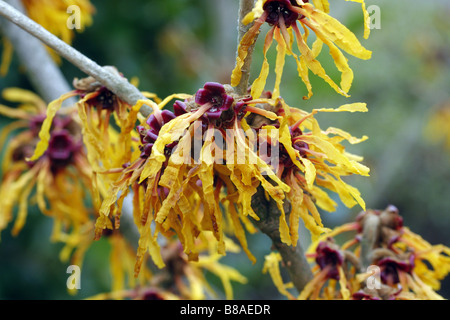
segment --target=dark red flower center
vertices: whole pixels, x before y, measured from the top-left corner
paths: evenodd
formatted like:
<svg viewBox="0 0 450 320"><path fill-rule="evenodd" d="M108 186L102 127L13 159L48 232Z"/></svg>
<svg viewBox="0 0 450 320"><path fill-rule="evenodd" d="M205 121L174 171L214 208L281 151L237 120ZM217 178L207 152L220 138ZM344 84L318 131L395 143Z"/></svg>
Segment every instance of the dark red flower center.
<svg viewBox="0 0 450 320"><path fill-rule="evenodd" d="M155 290L149 289L144 292L142 299L145 300L165 300L163 296Z"/></svg>
<svg viewBox="0 0 450 320"><path fill-rule="evenodd" d="M81 145L78 143L76 143L67 130L62 129L52 132L48 147L46 153L51 162L51 169L54 171L64 167L70 164L74 159L74 154L80 149Z"/></svg>
<svg viewBox="0 0 450 320"><path fill-rule="evenodd" d="M280 18L284 19L284 24L288 27L292 25L300 18L300 14L291 10L292 6L298 6L296 1L291 0L278 0L272 1L270 0L265 2L263 9L267 14L266 22L272 25L279 26ZM303 2L308 2L307 0Z"/></svg>
<svg viewBox="0 0 450 320"><path fill-rule="evenodd" d="M154 144L158 137L160 130L164 124L169 122L177 116L171 111L167 110L163 110L161 113L162 123L160 123L153 113L148 119L146 123L151 127L147 129L143 126L138 126L137 131L139 132L140 136L141 145L139 146L141 153L141 158L148 158L151 154L152 148ZM167 155L171 154L172 149L177 145L177 141L166 146L165 152Z"/></svg>
<svg viewBox="0 0 450 320"><path fill-rule="evenodd" d="M292 147L299 152L300 157L305 158L307 157L307 151L309 148L308 144L301 140L299 137L303 134L300 128L296 127L293 131L290 127L292 143ZM280 164L286 169L292 168L296 166L292 160L290 155L286 149L283 144L280 144L279 153L280 160ZM285 172L287 175L288 173L286 170Z"/></svg>
<svg viewBox="0 0 450 320"><path fill-rule="evenodd" d="M29 123L30 129L34 135L38 135L39 132L44 121L46 117L46 114L38 114L40 115L33 116L30 121Z"/></svg>
<svg viewBox="0 0 450 320"><path fill-rule="evenodd" d="M340 278L339 273L338 266L342 265L344 259L342 255L336 247L336 248L331 244L327 242L320 242L316 250L316 262L322 270L326 268L328 269L328 277L334 279L339 280Z"/></svg>
<svg viewBox="0 0 450 320"><path fill-rule="evenodd" d="M209 120L214 120L219 118L222 116L222 112L229 110L232 105L234 101L234 98L226 93L224 86L222 84L214 82L207 82L202 89L198 90L195 96L195 102L199 105L204 105L208 103L212 106L209 109L205 114Z"/></svg>
<svg viewBox="0 0 450 320"><path fill-rule="evenodd" d="M45 153L45 157L50 160L50 165L53 172L54 172L72 163L74 158L74 154L80 150L82 146L81 140L77 137L80 132L77 123L70 117L64 117L56 116L52 122L50 130L50 138L48 147ZM43 123L46 118L46 114L40 114L32 117L29 122L29 130L33 137L29 140L20 145L13 151L12 156L13 161L25 161L31 168L35 165L37 161L27 161L26 159L32 156L35 148L37 139Z"/></svg>
<svg viewBox="0 0 450 320"><path fill-rule="evenodd" d="M174 104L174 112L175 116L179 116L188 112L193 112L197 110L201 107L207 105L209 106L208 110L201 116L199 120L202 121L202 125L207 129L208 124L212 124L215 128L220 130L230 128L232 127L236 118L239 120L243 118L245 114L246 103L252 99L250 96L239 98L239 100L235 100L227 91L224 85L214 82L206 82L204 87L198 90L193 98L182 101L177 100Z"/></svg>
<svg viewBox="0 0 450 320"><path fill-rule="evenodd" d="M116 101L117 101L116 95L109 90L105 87L103 87L99 89L99 94L95 99L97 103L97 106L102 108L103 109L112 110L110 111L114 110L117 103Z"/></svg>
<svg viewBox="0 0 450 320"><path fill-rule="evenodd" d="M403 272L410 273L414 266L414 257L412 254L409 261L401 261L388 257L381 259L377 264L380 268L380 276L383 283L390 285L396 284L400 282L399 277L399 272Z"/></svg>
<svg viewBox="0 0 450 320"><path fill-rule="evenodd" d="M368 294L361 290L357 292L355 292L352 296L353 300L382 300L378 297L376 297L372 295Z"/></svg>

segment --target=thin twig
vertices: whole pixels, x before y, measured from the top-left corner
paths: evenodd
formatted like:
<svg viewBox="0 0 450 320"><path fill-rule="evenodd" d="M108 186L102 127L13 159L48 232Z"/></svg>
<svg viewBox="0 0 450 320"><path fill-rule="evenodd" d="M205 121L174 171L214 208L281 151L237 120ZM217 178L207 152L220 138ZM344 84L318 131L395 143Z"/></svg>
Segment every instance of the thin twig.
<svg viewBox="0 0 450 320"><path fill-rule="evenodd" d="M0 0L0 14L10 21L40 40L74 65L82 71L93 77L114 93L121 99L131 105L135 105L140 100L147 100L137 88L128 82L126 78L115 75L58 38L49 32L44 28L3 1ZM152 108L144 104L139 111L146 117L151 114Z"/></svg>
<svg viewBox="0 0 450 320"><path fill-rule="evenodd" d="M260 187L252 199L252 207L255 211L260 219L259 221L254 220L255 225L272 240L273 246L280 254L282 258L284 267L285 267L295 287L300 293L313 276L310 266L305 256L301 243L297 243L296 246L289 246L281 241L279 227L279 222L281 213L273 199L267 200L265 195L265 191ZM290 204L286 202L284 210L288 213L290 210Z"/></svg>
<svg viewBox="0 0 450 320"><path fill-rule="evenodd" d="M256 36L253 43L248 49L247 54L244 63L241 69L242 74L241 76L240 83L234 88L236 92L241 95L247 94L248 87L250 75L250 70L252 59L253 50L256 42ZM250 12L251 12L254 6L254 0L241 0L239 10L238 36L238 46L237 50L239 50L239 45L242 39L247 32L251 27L254 23L250 23L246 25L242 23L245 16ZM236 56L240 53L237 51Z"/></svg>
<svg viewBox="0 0 450 320"><path fill-rule="evenodd" d="M58 98L63 94L68 92L72 89L57 65L50 55L48 51L39 40L34 37L12 23L0 18L0 28L5 37L12 43L20 62L25 68L26 73L30 82L42 99L48 103ZM24 8L20 0L5 0L12 6L21 12L25 12Z"/></svg>

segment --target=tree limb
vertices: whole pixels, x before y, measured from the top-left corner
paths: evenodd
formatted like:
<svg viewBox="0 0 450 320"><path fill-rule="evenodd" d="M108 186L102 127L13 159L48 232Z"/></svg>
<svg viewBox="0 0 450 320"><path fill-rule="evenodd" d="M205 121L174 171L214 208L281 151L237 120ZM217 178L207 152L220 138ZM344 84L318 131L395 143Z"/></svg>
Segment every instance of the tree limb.
<svg viewBox="0 0 450 320"><path fill-rule="evenodd" d="M234 88L237 94L243 95L247 94L250 72L253 51L256 41L256 37L254 42L248 49L247 55L245 59L244 64L241 69L242 73L240 83ZM254 24L252 23L245 25L241 22L247 14L253 10L254 4L254 0L240 0L239 14L238 35L238 43L237 50L239 49L239 45L242 39L247 32L251 27ZM235 55L238 56L238 50Z"/></svg>
<svg viewBox="0 0 450 320"><path fill-rule="evenodd" d="M0 28L4 34L12 44L19 58L21 64L25 67L26 73L32 85L40 96L48 103L58 98L63 94L69 92L71 88L59 68L51 57L47 50L40 41L11 22L1 19L0 22ZM21 12L25 12L22 3L17 0L4 0Z"/></svg>
<svg viewBox="0 0 450 320"><path fill-rule="evenodd" d="M136 87L129 83L127 79L116 75L104 68L55 36L49 32L44 28L15 9L4 1L0 0L0 15L4 17L21 28L40 40L74 65L82 71L93 77L114 93L121 99L131 105L135 105L140 100L147 100ZM146 117L151 114L154 109L144 104L139 111Z"/></svg>

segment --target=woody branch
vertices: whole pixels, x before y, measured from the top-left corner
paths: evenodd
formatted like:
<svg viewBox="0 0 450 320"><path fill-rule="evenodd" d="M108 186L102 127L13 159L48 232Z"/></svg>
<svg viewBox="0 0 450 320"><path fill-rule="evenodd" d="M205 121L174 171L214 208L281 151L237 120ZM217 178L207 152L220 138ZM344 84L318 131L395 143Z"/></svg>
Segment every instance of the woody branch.
<svg viewBox="0 0 450 320"><path fill-rule="evenodd" d="M124 101L131 105L135 105L140 100L147 100L139 90L124 78L116 75L101 66L58 38L41 26L4 1L0 0L0 15L24 30L44 43L51 48L58 54L66 59L83 72L93 77ZM152 108L144 104L139 111L146 117L151 114Z"/></svg>

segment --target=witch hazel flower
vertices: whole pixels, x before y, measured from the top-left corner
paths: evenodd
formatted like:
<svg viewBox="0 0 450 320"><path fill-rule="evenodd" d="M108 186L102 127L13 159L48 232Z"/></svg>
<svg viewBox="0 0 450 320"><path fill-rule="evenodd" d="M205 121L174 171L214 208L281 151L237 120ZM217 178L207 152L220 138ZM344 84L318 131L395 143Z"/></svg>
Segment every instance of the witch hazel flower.
<svg viewBox="0 0 450 320"><path fill-rule="evenodd" d="M315 265L314 269L322 271L314 273L314 278L301 294L300 298L317 299L325 298L340 299L369 300L437 300L443 298L436 292L440 287L440 282L450 271L449 248L442 245L432 245L403 225L403 219L395 205L390 205L383 210L372 210L362 211L354 221L335 228L312 243L308 251L307 256ZM346 287L350 294L344 295L340 294L335 290L325 289L321 292L314 293L314 285L326 278L319 275L327 269L327 279L336 279L338 268L343 267L341 257L352 262L352 268L343 268L347 283ZM342 235L347 235L344 243L338 243L336 239ZM354 237L348 237L350 232L354 232ZM328 288L333 288L332 284L328 284ZM333 292L332 296L328 295Z"/></svg>
<svg viewBox="0 0 450 320"><path fill-rule="evenodd" d="M274 97L280 96L280 85L286 56L293 56L297 65L298 75L307 88L307 94L302 98L307 99L312 96L312 86L309 76L309 71L320 77L338 93L347 97L353 81L353 72L349 66L348 61L342 51L360 59L367 59L371 58L371 52L363 47L354 34L337 20L328 14L328 1L313 1L314 5L308 1L294 0L258 0L255 4L253 10L243 19L243 23L247 25L253 23L242 38L238 48L238 55L236 61L236 66L231 75L231 85L236 86L241 80L243 64L248 54L248 49L253 46L265 22L271 26L264 39L263 55L264 59L259 76L253 82L251 91L252 97L259 97L264 90L269 71L269 65L267 54L274 39L277 44L277 55L275 69ZM337 68L342 75L339 84L328 75L326 70L316 58L322 50L323 44L329 47L331 56ZM365 7L364 1L359 1L362 5L364 14L365 38L369 36L369 17ZM313 31L317 38L311 48L308 42L309 30ZM294 43L298 44L296 49L292 48Z"/></svg>
<svg viewBox="0 0 450 320"><path fill-rule="evenodd" d="M224 86L222 84L213 82L207 82L202 89L198 90L195 96L195 101L197 104L202 106L206 104L210 104L211 106L208 111L206 111L205 115L207 119L212 120L217 119L221 117L224 111L228 111L234 102L234 98L226 93Z"/></svg>
<svg viewBox="0 0 450 320"><path fill-rule="evenodd" d="M140 125L136 128L140 136L140 141L139 150L141 151L140 158L147 158L150 156L152 148L158 137L160 130L163 125L176 117L172 111L166 110L162 110L161 115L162 120L160 123L154 114L150 115L146 122L149 128L147 128L142 125ZM177 144L177 142L173 142L165 147L166 149L165 155L166 154L170 155L171 151Z"/></svg>
<svg viewBox="0 0 450 320"><path fill-rule="evenodd" d="M200 119L205 127L209 124L216 129L228 129L232 128L235 119L241 120L245 114L246 102L250 101L252 97L239 97L235 94L233 89L229 85L225 85L215 82L207 82L202 88L198 90L194 96L184 101L177 100L174 104L174 113L177 116L203 108L206 110Z"/></svg>
<svg viewBox="0 0 450 320"><path fill-rule="evenodd" d="M193 95L176 94L166 98L161 102L152 104L154 112L137 127L140 157L124 167L111 193L104 201L96 225L97 238L102 235L102 230L110 227L111 212L120 212L121 198L132 189L135 203L144 203L143 207L134 206L139 211L141 239L138 254L137 272L145 252L150 250L155 263L159 266L163 264L159 252L159 246L154 240L156 235L174 232L180 237L185 253L194 261L198 255L195 243L197 238L204 232L212 232L218 242L217 249L219 253L225 253L224 223L223 214L219 204L222 198L228 196L230 200L240 194L240 199L233 200L236 206L231 211L236 234L248 256L254 259L247 247L244 230L241 223L249 223L247 216L251 215L256 216L251 207L251 197L256 191L254 179L261 182L271 196L282 202L282 194L288 190L285 184L274 174L266 163L257 157L257 163L249 163L248 156L252 151L243 133L244 119L248 112L264 115L273 119L277 118L276 114L254 107L255 102L248 96L238 96L230 86L214 82L208 82ZM230 149L243 150L247 161L240 163L228 160L236 155ZM199 128L201 144L197 154L191 152L196 133ZM173 111L161 108L174 98ZM215 162L215 156L220 154L224 156L225 163ZM271 180L260 173L261 167L271 174ZM147 230L152 222L158 227L151 233ZM184 227L180 229L178 220ZM225 142L219 145L219 139ZM232 138L227 134L232 131ZM250 177L242 179L243 175Z"/></svg>
<svg viewBox="0 0 450 320"><path fill-rule="evenodd" d="M33 194L39 210L54 221L52 236L52 241L59 241L65 243L61 253L62 260L66 261L74 250L80 250L74 257L77 263L82 257L85 243L93 228L93 210L86 207L85 202L87 197L95 198L96 192L93 187L92 180L92 171L89 165L83 144L81 130L73 108L68 108L61 112L52 116L52 122L47 122L46 110L47 104L34 94L28 91L14 88L4 90L5 96L15 102L23 102L30 111L25 113L21 107L13 108L0 105L0 112L18 120L2 129L2 136L7 137L11 129L21 129L20 133L13 137L6 147L2 179L0 185L0 231L2 231L13 221L12 235L17 235L23 228L27 219L28 203ZM38 158L32 159L33 153L39 148L41 154ZM49 109L54 110L54 105L50 104ZM12 214L17 206L17 215Z"/></svg>

